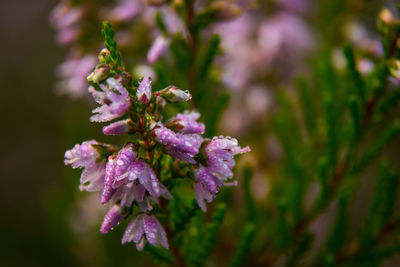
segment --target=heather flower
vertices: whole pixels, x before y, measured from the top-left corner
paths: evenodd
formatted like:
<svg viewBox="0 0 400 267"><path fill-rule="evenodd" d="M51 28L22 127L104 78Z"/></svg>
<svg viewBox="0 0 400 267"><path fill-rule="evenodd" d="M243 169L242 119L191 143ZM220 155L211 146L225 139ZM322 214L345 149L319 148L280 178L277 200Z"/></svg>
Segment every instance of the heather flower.
<svg viewBox="0 0 400 267"><path fill-rule="evenodd" d="M56 74L60 81L55 85L55 89L60 93L67 94L74 98L82 97L83 95L87 94L87 89L88 83L86 79L86 75L92 70L96 63L96 57L91 55L86 55L82 57L74 55L72 56L63 63L56 68Z"/></svg>
<svg viewBox="0 0 400 267"><path fill-rule="evenodd" d="M146 76L140 81L138 88L137 89L136 96L138 100L139 101L144 103L147 104L150 102L151 96L151 81L150 77Z"/></svg>
<svg viewBox="0 0 400 267"><path fill-rule="evenodd" d="M106 17L106 19L111 21L114 22L127 22L133 19L143 8L143 1L137 0L121 0L113 9L108 11Z"/></svg>
<svg viewBox="0 0 400 267"><path fill-rule="evenodd" d="M130 208L135 200L139 207L144 211L150 211L152 208L147 199L146 198L146 190L143 185L137 182L132 182L128 180L123 180L118 182L114 182L113 186L116 191L113 196L112 203L118 203L123 207Z"/></svg>
<svg viewBox="0 0 400 267"><path fill-rule="evenodd" d="M77 6L73 7L66 1L61 1L52 11L49 17L50 22L51 26L57 30L56 41L61 45L67 45L72 43L76 40L80 30L79 29L78 25L83 15L83 11L82 7Z"/></svg>
<svg viewBox="0 0 400 267"><path fill-rule="evenodd" d="M81 144L76 144L72 149L65 152L65 158L64 162L66 165L70 165L74 168L84 168L80 180L81 183L80 188L81 191L90 191L88 192L99 191L103 187L105 172L105 164L104 160L98 160L100 155L98 151L92 145L99 145L98 141L92 140L89 141L86 141Z"/></svg>
<svg viewBox="0 0 400 267"><path fill-rule="evenodd" d="M146 191L155 203L160 196L169 199L173 198L168 191L158 180L150 165L140 159L135 160L136 154L132 149L132 145L129 145L119 152L115 160L114 178L108 183L106 183L107 189L110 184L109 190L112 194L114 202L119 201L121 206L130 207L134 199L142 210L151 210L152 208L146 196ZM107 201L111 199L111 196L104 200Z"/></svg>
<svg viewBox="0 0 400 267"><path fill-rule="evenodd" d="M233 158L234 155L239 154L245 153L250 151L250 147L240 148L237 139L233 138L220 136L221 137L214 137L205 147L205 154L207 158L207 163L206 167L209 172L223 181L233 176L232 170L235 165L235 162Z"/></svg>
<svg viewBox="0 0 400 267"><path fill-rule="evenodd" d="M108 159L105 170L104 186L102 191L101 198L100 200L103 205L109 201L113 195L115 191L112 187L112 184L114 180L115 176L115 165L116 167L115 160L116 155L110 155Z"/></svg>
<svg viewBox="0 0 400 267"><path fill-rule="evenodd" d="M167 100L167 101L171 103L188 101L189 100L192 98L191 94L186 89L185 91L180 89L175 86L169 86L164 89L155 93L156 96L160 96Z"/></svg>
<svg viewBox="0 0 400 267"><path fill-rule="evenodd" d="M112 120L120 117L125 114L128 109L130 105L130 97L126 89L118 81L113 78L106 79L108 87L104 84L99 85L103 91L97 91L94 87L90 87L89 91L92 95L95 101L99 104L102 105L91 112L95 113L90 119L91 121L96 122L104 122Z"/></svg>
<svg viewBox="0 0 400 267"><path fill-rule="evenodd" d="M105 179L103 191L101 197L101 203L104 204L108 202L111 198L115 192L115 189L113 188L113 184L116 178L120 176L125 173L128 168L135 159L136 157L136 153L133 149L133 145L129 143L123 147L124 148L119 151L117 155L111 155L108 160L106 167L105 174Z"/></svg>
<svg viewBox="0 0 400 267"><path fill-rule="evenodd" d="M143 250L146 241L150 243L151 245L156 246L160 245L167 249L168 249L168 243L165 232L161 225L158 221L153 215L146 213L141 213L135 217L127 227L122 240L122 244L129 242L135 242L136 246L139 251Z"/></svg>
<svg viewBox="0 0 400 267"><path fill-rule="evenodd" d="M77 145L65 154L65 164L71 164L73 168L84 167L81 179L83 189L90 191L101 190L100 201L103 205L109 202L111 207L105 216L99 232L106 234L138 208L142 211L128 225L121 243L135 242L138 250L142 250L147 241L154 246L169 247L166 235L160 223L151 213L154 205L158 213L165 206L164 199L171 200L172 196L166 187L158 178L169 179L194 174L195 196L201 208L206 209L205 203L211 201L221 186L236 185L235 181L231 184L225 181L233 176L231 169L235 164L233 156L239 153L247 152L249 148L241 149L235 139L219 137L205 142L201 135L205 132L205 125L198 121L200 114L195 111L186 111L166 120L165 126L162 122L162 111L167 102L179 102L188 100L192 97L188 91L184 91L174 86L170 86L152 95L151 80L150 76L144 76L135 90L130 79L130 74L125 71L120 54L116 47L113 31L109 23L103 23L106 49L102 50L99 55L100 63L87 78L91 85L89 91L100 106L94 109L90 120L96 122L113 122L103 128L103 134L110 135L134 134L118 152L109 145L99 144L94 140ZM149 58L157 57L161 52L152 50ZM180 160L171 162L164 152ZM168 181L168 185L173 187L175 183ZM199 155L200 147L204 148ZM135 92L135 96L129 93Z"/></svg>
<svg viewBox="0 0 400 267"><path fill-rule="evenodd" d="M105 234L109 232L110 231L121 222L124 218L124 217L122 214L122 208L118 205L113 205L111 209L109 210L104 218L103 222L100 228L100 233Z"/></svg>
<svg viewBox="0 0 400 267"><path fill-rule="evenodd" d="M205 125L202 123L197 122L200 116L199 112L193 111L187 111L183 113L181 113L172 118L167 121L165 125L170 128L174 129L175 131L180 132L186 134L203 134L205 130Z"/></svg>
<svg viewBox="0 0 400 267"><path fill-rule="evenodd" d="M177 133L165 127L161 124L158 124L153 131L153 135L157 141L163 145L169 154L183 161L191 163L195 163L193 158L199 151L203 139L200 135L196 134L185 134Z"/></svg>
<svg viewBox="0 0 400 267"><path fill-rule="evenodd" d="M129 125L131 121L130 119L125 119L127 120L123 120L117 121L108 125L104 127L103 128L102 130L105 135L119 135L126 134L130 131L130 127Z"/></svg>
<svg viewBox="0 0 400 267"><path fill-rule="evenodd" d="M195 182L194 189L195 197L200 208L205 212L206 210L206 206L205 202L210 203L217 193L222 186L237 186L237 181L229 182L223 182L215 176L211 174L207 168L201 165L195 170L195 176L196 180Z"/></svg>
<svg viewBox="0 0 400 267"><path fill-rule="evenodd" d="M170 39L164 36L160 35L154 40L152 45L149 50L147 54L147 60L149 63L153 63L155 62L166 52L170 42Z"/></svg>
<svg viewBox="0 0 400 267"><path fill-rule="evenodd" d="M200 164L195 170L195 184L194 188L196 199L200 207L201 207L204 212L206 209L205 201L210 202L212 201L213 196L215 196L221 186L237 186L237 181L230 183L224 182L233 176L232 170L235 165L235 162L233 158L234 155L244 153L250 151L249 147L241 148L239 145L237 140L233 138L220 136L221 137L215 137L205 145L204 152L206 159L204 164Z"/></svg>

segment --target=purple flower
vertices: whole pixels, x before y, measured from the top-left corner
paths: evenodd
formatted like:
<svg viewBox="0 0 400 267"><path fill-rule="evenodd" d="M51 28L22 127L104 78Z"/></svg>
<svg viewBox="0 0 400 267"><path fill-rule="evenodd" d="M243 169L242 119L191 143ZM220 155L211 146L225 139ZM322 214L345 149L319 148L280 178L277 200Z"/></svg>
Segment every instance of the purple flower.
<svg viewBox="0 0 400 267"><path fill-rule="evenodd" d="M196 163L193 158L199 151L203 139L200 135L196 134L186 134L176 133L160 124L158 124L153 130L153 134L156 140L164 146L169 154L183 161L191 163Z"/></svg>
<svg viewBox="0 0 400 267"><path fill-rule="evenodd" d="M172 128L176 131L186 134L203 134L205 130L205 127L203 123L201 123L197 122L200 116L199 112L193 111L190 112L186 111L183 114L181 113L174 117L170 119L166 122L166 126Z"/></svg>
<svg viewBox="0 0 400 267"><path fill-rule="evenodd" d="M140 82L136 92L136 96L138 100L138 101L142 102L146 104L150 102L151 96L151 81L150 77L146 76L140 81Z"/></svg>
<svg viewBox="0 0 400 267"><path fill-rule="evenodd" d="M141 209L145 211L153 209L150 205L145 197L146 190L143 185L142 185L137 182L131 182L124 179L124 183L119 183L118 187L115 187L115 183L113 188L117 188L115 193L113 196L112 203L118 203L123 207L128 208L132 206L135 199Z"/></svg>
<svg viewBox="0 0 400 267"><path fill-rule="evenodd" d="M115 192L115 188L113 187L116 177L123 175L128 168L135 159L136 157L136 152L132 149L134 149L133 144L128 143L119 151L117 155L111 155L107 163L105 173L105 179L103 191L101 197L101 203L104 204L108 202L111 199Z"/></svg>
<svg viewBox="0 0 400 267"><path fill-rule="evenodd" d="M138 250L141 251L144 247L146 240L153 246L158 246L160 245L167 249L168 249L168 243L165 232L158 220L153 215L145 213L141 213L135 217L127 227L122 240L122 244L129 242L135 242Z"/></svg>
<svg viewBox="0 0 400 267"><path fill-rule="evenodd" d="M127 91L122 85L122 84L113 78L108 78L107 81L108 86L100 83L100 88L104 91L98 91L92 87L89 88L89 91L92 95L95 101L99 104L102 105L91 112L96 113L89 119L93 122L104 122L112 120L120 117L126 113L129 108L130 104L130 99L129 95Z"/></svg>
<svg viewBox="0 0 400 267"><path fill-rule="evenodd" d="M81 145L77 144L71 149L65 152L65 158L64 163L67 165L71 164L72 168L76 168L83 167L84 169L81 175L80 182L81 182L80 189L82 191L90 191L88 192L99 191L103 187L105 172L105 164L104 160L98 161L100 154L92 145L97 145L98 141L93 140L83 142Z"/></svg>
<svg viewBox="0 0 400 267"><path fill-rule="evenodd" d="M236 139L228 137L224 137L215 137L205 145L204 149L207 162L204 165L200 164L195 170L195 184L194 189L197 202L204 212L206 209L205 201L210 202L217 193L220 187L225 186L236 186L237 182L235 181L230 183L224 182L233 176L232 170L235 164L233 157L234 155L251 151L249 147L241 148Z"/></svg>
<svg viewBox="0 0 400 267"><path fill-rule="evenodd" d="M153 63L155 62L166 52L170 42L170 39L160 35L154 41L147 54L147 59L149 63Z"/></svg>
<svg viewBox="0 0 400 267"><path fill-rule="evenodd" d="M76 39L79 33L79 22L81 21L84 11L82 7L77 6L73 7L66 1L62 1L53 9L50 15L49 19L51 26L57 30L57 34L56 38L58 43L62 45L67 45L73 43Z"/></svg>
<svg viewBox="0 0 400 267"><path fill-rule="evenodd" d="M144 186L144 188L148 191L150 195L155 197L157 198L159 197L161 193L160 188L160 184L154 172L150 166L145 162L142 160L136 160L130 167L128 171L128 178L130 181L134 181L138 178L139 183Z"/></svg>
<svg viewBox="0 0 400 267"><path fill-rule="evenodd" d="M100 200L103 205L109 201L113 195L115 191L112 187L115 177L115 165L116 167L115 160L116 156L115 155L111 155L110 157L109 155L108 161L106 165L105 172L104 185L101 196L101 200Z"/></svg>
<svg viewBox="0 0 400 267"><path fill-rule="evenodd" d="M207 189L203 184L199 183L195 183L194 188L195 197L200 208L205 212L207 208L206 209L206 205L205 201L207 201L209 203L211 203L214 197L214 195L207 190Z"/></svg>
<svg viewBox="0 0 400 267"><path fill-rule="evenodd" d="M207 170L213 175L217 177L222 181L233 176L232 169L235 165L235 162L233 158L234 155L249 152L250 147L240 148L237 139L229 137L219 136L221 137L214 137L205 147L205 152L207 159Z"/></svg>
<svg viewBox="0 0 400 267"><path fill-rule="evenodd" d="M129 119L125 119L127 120L122 120L114 122L109 125L105 126L102 130L105 135L121 135L126 134L130 131L130 127L129 124L131 120Z"/></svg>
<svg viewBox="0 0 400 267"><path fill-rule="evenodd" d="M61 80L54 86L57 92L70 95L73 98L77 98L82 97L87 94L88 83L86 79L87 74L91 71L96 64L96 57L91 55L87 55L83 57L77 56L72 56L63 63L57 67L56 72L57 77Z"/></svg>
<svg viewBox="0 0 400 267"><path fill-rule="evenodd" d="M132 143L128 143L119 151L117 156L116 161L115 175L118 176L122 175L128 168L135 159L137 154L134 150L134 147Z"/></svg>
<svg viewBox="0 0 400 267"><path fill-rule="evenodd" d="M113 195L113 201L115 202L120 201L121 206L130 207L134 199L140 208L144 211L148 211L152 209L148 198L148 194L152 198L153 202L157 203L160 196L170 200L172 197L166 188L160 183L151 167L147 163L140 159L137 159L130 163L129 167L127 168L125 172L120 172L116 175L112 185L112 188L116 191Z"/></svg>
<svg viewBox="0 0 400 267"><path fill-rule="evenodd" d="M193 154L197 154L200 146L199 141L203 139L198 135L188 135L176 133L166 127L162 126L153 130L153 134L158 142L162 144L168 148L166 149L173 149L179 151Z"/></svg>
<svg viewBox="0 0 400 267"><path fill-rule="evenodd" d="M143 9L143 1L131 0L121 0L113 9L107 12L107 19L113 22L127 22L134 18L138 13L140 11Z"/></svg>
<svg viewBox="0 0 400 267"><path fill-rule="evenodd" d="M109 232L111 230L117 225L124 219L124 216L122 214L122 208L118 205L113 205L111 209L109 210L104 218L103 222L100 228L100 233L105 234Z"/></svg>

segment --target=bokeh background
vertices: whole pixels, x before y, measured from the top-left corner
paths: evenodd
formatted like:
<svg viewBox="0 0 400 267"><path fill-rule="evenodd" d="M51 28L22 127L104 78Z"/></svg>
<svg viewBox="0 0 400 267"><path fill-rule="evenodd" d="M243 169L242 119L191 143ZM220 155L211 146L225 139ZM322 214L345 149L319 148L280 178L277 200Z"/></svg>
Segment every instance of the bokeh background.
<svg viewBox="0 0 400 267"><path fill-rule="evenodd" d="M2 63L0 67L1 97L0 113L2 117L1 131L0 190L1 211L0 230L0 266L146 266L152 262L147 257L138 257L133 245L120 246L121 228L106 236L98 234L100 219L105 210L101 208L94 198L77 190L79 171L73 171L63 165L64 150L83 140L100 137L100 127L88 122L91 108L86 98L75 99L56 93L54 86L56 82L55 68L64 60L69 50L56 45L55 32L49 25L48 15L58 2L47 0L23 1L2 0L0 11L0 47ZM349 37L376 36L375 27L376 15L382 6L394 7L395 1L361 1L356 0L342 1L322 1L318 4L312 0L306 1L306 7L289 8L284 4L278 4L274 1L260 1L261 14L247 13L233 25L221 25L214 30L226 36L226 51L235 55L228 59L220 58L221 65L242 64L252 53L254 46L245 47L235 37L235 32L241 30L247 35L249 30L264 27L265 34L276 37L263 41L260 45L271 52L266 57L269 61L257 62L257 54L248 64L254 64L260 73L253 72L230 84L232 99L218 127L219 133L235 136L242 139L244 143L258 146L257 150L262 150L257 161L259 170L254 179L254 193L260 201L268 196L268 168L272 168L279 159L280 149L274 136L265 135L267 128L263 126L276 107L274 91L282 86L290 86L295 73L307 73L310 64L308 54L313 52L316 46L323 46L325 42L339 45ZM390 260L387 264L394 266L400 261L398 257ZM395 156L399 144L395 144L390 153ZM232 69L232 73L246 71L243 69ZM291 42L295 42L297 47L290 47ZM220 250L220 257L223 258L224 251ZM368 70L368 61L363 66ZM226 232L224 236L235 235Z"/></svg>

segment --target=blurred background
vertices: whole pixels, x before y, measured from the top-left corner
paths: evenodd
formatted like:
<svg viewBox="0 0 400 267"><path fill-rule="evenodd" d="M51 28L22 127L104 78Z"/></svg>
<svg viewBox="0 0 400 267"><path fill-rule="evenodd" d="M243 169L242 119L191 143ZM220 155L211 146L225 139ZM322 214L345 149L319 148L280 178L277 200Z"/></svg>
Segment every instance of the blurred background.
<svg viewBox="0 0 400 267"><path fill-rule="evenodd" d="M110 140L101 136L101 127L88 122L92 106L84 92L72 92L65 83L60 85L60 80L71 78L58 67L65 60L83 52L72 51L68 43L68 35L60 37L49 15L59 2L48 0L22 1L2 0L0 11L1 55L3 61L0 70L2 93L0 109L3 115L1 137L1 181L0 260L0 266L145 266L153 264L148 256L140 256L132 244L121 246L120 242L123 226L106 236L98 234L98 228L105 211L91 194L78 192L79 172L63 165L64 151L85 140L96 138L105 141ZM223 50L215 62L223 86L231 95L229 104L219 118L215 133L234 136L244 145L250 144L254 152L242 161L254 163L254 175L252 181L252 190L257 205L261 205L268 196L270 179L277 172L276 167L281 158L282 150L275 135L270 133L269 119L277 109L276 90L283 88L289 92L293 91L293 79L298 75L309 75L317 51L322 47L329 47L332 54L334 67L340 69L345 65L341 50L342 43L349 43L370 53L379 53L378 35L376 31L376 18L382 6L395 10L396 1L373 0L369 1L354 0L326 1L289 0L261 1L256 5L245 3L245 11L243 15L228 22L218 23L204 33L205 38L215 33L220 33ZM126 30L123 20L116 15L111 18L104 15L104 19L114 20L121 29L118 41L127 64L135 73L151 73L151 65L146 60L146 52L158 32L142 36L151 25L146 24L147 18L141 18L142 27ZM99 20L94 20L93 25L84 24L87 29L94 29L87 37L87 54L95 55L99 51L101 39ZM224 253L231 253L232 249L225 251L221 249L232 240L234 226L222 234L217 262L223 262ZM373 68L373 61L365 57L357 62L359 71L367 73ZM398 140L387 153L398 164L397 151L400 145ZM109 15L114 6L106 1L97 1L109 8L99 11ZM239 190L233 193L233 203L238 203L243 194ZM388 260L387 265L397 266L400 259L395 257ZM124 45L137 40L141 43L134 46ZM236 215L232 212L227 219L233 221ZM367 194L372 190L371 184L366 184ZM358 201L362 211L363 196ZM172 24L180 31L179 24ZM358 227L355 220L353 228ZM87 1L89 5L96 1Z"/></svg>

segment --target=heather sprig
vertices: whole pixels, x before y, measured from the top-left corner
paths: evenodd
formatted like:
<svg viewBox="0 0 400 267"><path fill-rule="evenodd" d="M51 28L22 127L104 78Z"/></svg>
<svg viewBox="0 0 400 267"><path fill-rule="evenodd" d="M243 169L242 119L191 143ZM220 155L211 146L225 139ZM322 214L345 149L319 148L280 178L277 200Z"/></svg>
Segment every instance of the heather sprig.
<svg viewBox="0 0 400 267"><path fill-rule="evenodd" d="M101 192L100 201L103 205L109 203L110 207L100 228L102 234L108 233L123 220L127 219L134 213L133 219L126 229L122 243L135 242L138 250L142 250L147 242L154 246L161 246L168 249L171 232L168 221L165 231L161 219L170 216L165 203L173 198L170 192L174 187L174 180L176 176L176 170L184 170L183 175L190 180L194 189L192 198L196 198L198 204L205 212L206 208L205 200L210 203L223 186L236 185L237 181L232 181L233 175L232 169L235 165L234 155L250 151L249 147L241 148L235 138L221 136L210 139L202 137L206 126L198 120L201 114L193 110L180 113L170 118L163 118L162 113L165 106L191 99L191 94L172 85L153 93L151 77L141 77L136 85L129 73L123 70L121 55L113 38L114 34L109 23L105 22L102 30L106 48L99 53L99 63L88 77L90 84L89 91L98 105L89 121L110 123L103 128L104 135L128 135L127 142L120 148L92 140L84 142L65 153L65 164L71 164L73 168L84 167L81 179L81 190ZM174 158L174 168L170 168L169 162L162 159L167 155ZM209 238L215 238L213 233ZM208 244L207 251L211 250ZM179 257L174 249L175 256Z"/></svg>

